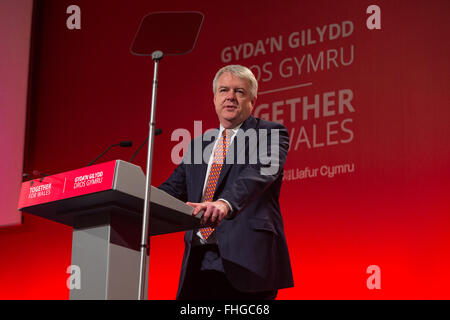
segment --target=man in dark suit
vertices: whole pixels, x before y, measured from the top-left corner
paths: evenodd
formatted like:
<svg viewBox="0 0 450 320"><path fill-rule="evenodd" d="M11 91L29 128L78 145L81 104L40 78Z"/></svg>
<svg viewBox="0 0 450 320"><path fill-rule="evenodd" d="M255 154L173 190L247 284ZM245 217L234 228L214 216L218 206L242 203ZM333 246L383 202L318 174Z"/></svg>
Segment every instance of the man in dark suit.
<svg viewBox="0 0 450 320"><path fill-rule="evenodd" d="M219 70L213 82L214 102L220 125L211 143L208 133L192 141L183 160L170 177L159 188L194 207L193 215L203 212L201 223L205 228L187 231L185 235L185 251L183 259L177 298L182 299L275 299L278 289L293 286L292 272L279 203L279 197L282 181L283 169L289 146L289 138L286 128L280 124L255 118L251 114L256 101L258 84L252 72L246 66L230 65Z"/></svg>

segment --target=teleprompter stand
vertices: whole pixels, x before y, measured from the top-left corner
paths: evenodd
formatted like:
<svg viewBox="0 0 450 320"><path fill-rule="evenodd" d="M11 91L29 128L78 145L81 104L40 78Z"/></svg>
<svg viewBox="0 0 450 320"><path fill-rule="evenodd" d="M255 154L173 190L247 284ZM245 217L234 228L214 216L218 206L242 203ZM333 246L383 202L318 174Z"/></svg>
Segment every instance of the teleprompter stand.
<svg viewBox="0 0 450 320"><path fill-rule="evenodd" d="M152 160L154 139L156 102L158 79L159 64L163 56L178 55L188 54L194 48L203 19L203 15L198 12L160 12L158 13L152 13L144 17L132 45L131 52L136 55L143 56L151 56L154 63L154 68L153 85L149 129L149 135L147 157L145 196L142 227L141 238L138 299L142 300L146 291L144 283L148 283L145 276L147 263L146 254L150 246L148 237L151 184Z"/></svg>

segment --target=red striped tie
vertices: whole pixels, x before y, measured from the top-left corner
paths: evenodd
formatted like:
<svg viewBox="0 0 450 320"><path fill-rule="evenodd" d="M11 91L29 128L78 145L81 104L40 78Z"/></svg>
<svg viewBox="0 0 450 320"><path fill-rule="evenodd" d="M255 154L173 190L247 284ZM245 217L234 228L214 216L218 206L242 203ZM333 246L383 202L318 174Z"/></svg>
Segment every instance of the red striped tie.
<svg viewBox="0 0 450 320"><path fill-rule="evenodd" d="M212 201L217 183L220 175L221 170L225 161L226 153L230 144L230 139L231 129L224 129L215 149L214 154L213 162L211 166L207 182L207 184L204 196L203 201ZM207 239L213 232L215 228L208 227L200 229L203 239Z"/></svg>

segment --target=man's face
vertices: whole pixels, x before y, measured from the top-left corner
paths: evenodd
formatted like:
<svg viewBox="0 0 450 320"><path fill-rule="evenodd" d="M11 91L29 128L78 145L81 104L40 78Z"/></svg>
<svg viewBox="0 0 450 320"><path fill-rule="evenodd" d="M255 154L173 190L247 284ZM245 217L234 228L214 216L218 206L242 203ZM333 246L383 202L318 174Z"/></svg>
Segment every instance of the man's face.
<svg viewBox="0 0 450 320"><path fill-rule="evenodd" d="M214 101L215 107L219 120L223 127L227 128L234 128L246 119L251 113L257 98L252 98L250 91L250 81L245 79L240 78L228 72L225 72L218 78L216 91L214 97Z"/></svg>

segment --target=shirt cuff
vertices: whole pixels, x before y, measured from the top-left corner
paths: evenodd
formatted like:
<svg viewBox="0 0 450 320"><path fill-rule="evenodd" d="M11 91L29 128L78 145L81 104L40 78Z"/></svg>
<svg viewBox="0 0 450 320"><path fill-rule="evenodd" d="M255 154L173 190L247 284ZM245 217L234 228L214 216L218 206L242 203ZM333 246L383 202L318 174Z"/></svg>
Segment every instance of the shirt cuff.
<svg viewBox="0 0 450 320"><path fill-rule="evenodd" d="M224 202L228 205L229 209L229 213L228 214L232 213L233 211L232 207L228 201L222 198L219 198L221 199L217 199L222 201Z"/></svg>

